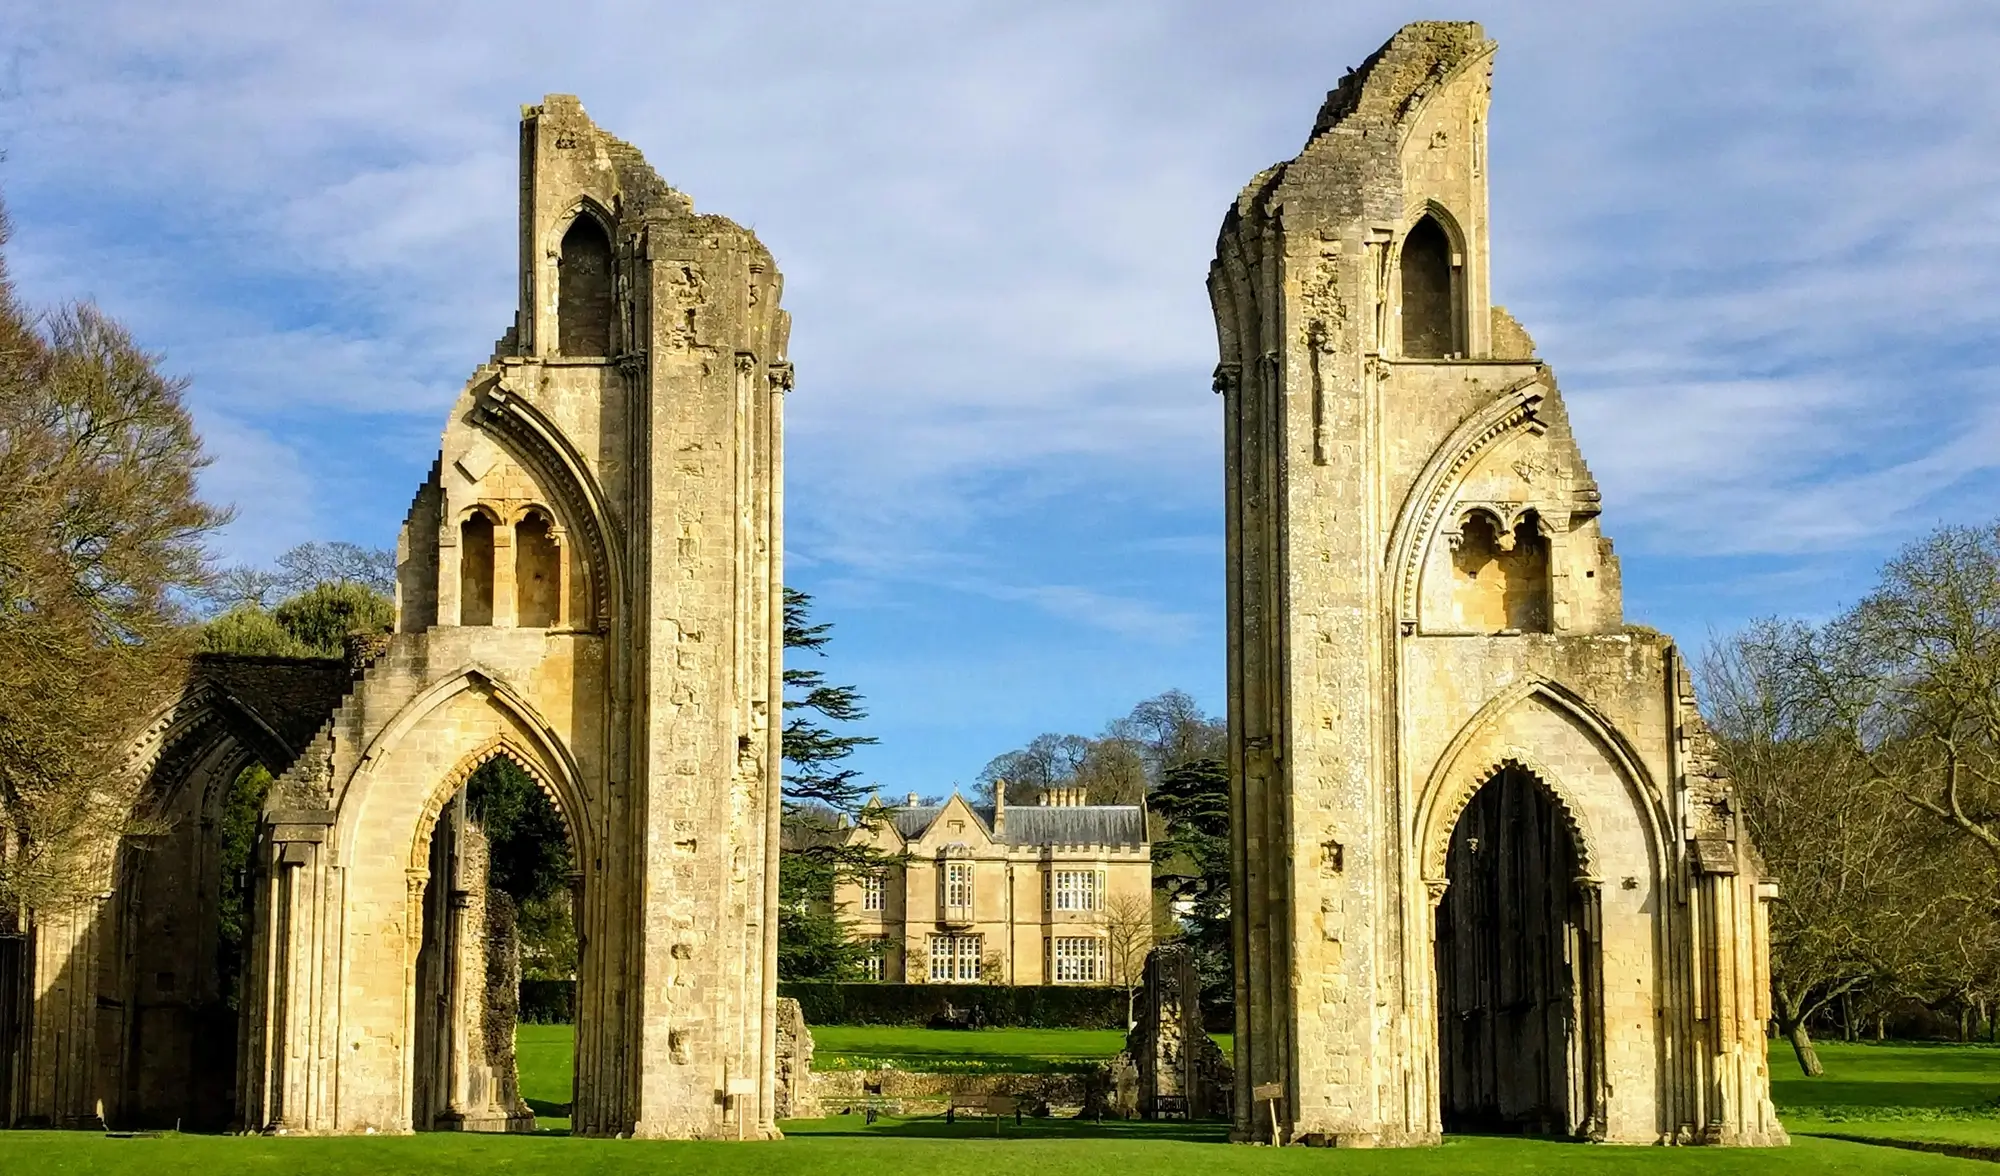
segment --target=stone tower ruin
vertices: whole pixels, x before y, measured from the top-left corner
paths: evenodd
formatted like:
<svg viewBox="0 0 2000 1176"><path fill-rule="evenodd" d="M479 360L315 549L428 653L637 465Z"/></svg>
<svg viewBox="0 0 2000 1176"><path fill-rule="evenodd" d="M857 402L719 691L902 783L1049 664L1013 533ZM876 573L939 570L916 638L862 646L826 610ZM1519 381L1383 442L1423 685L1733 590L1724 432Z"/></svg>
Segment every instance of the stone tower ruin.
<svg viewBox="0 0 2000 1176"><path fill-rule="evenodd" d="M1348 1145L1429 1143L1452 1128L1523 1130L1622 1142L1783 1143L1768 1096L1763 1030L1769 981L1765 904L1775 893L1733 814L1730 783L1715 769L1681 652L1667 637L1623 622L1618 564L1599 525L1600 493L1578 449L1554 377L1521 327L1489 299L1487 120L1493 47L1476 23L1409 24L1330 93L1299 156L1257 175L1225 216L1209 281L1222 358L1215 375L1226 416L1229 737L1232 766L1238 1135Z"/></svg>
<svg viewBox="0 0 2000 1176"><path fill-rule="evenodd" d="M629 146L594 126L574 96L553 95L522 113L517 319L450 409L439 454L399 533L395 632L357 645L348 660L207 657L131 750L137 809L169 817L165 830L120 848L99 902L73 914L34 912L20 1023L0 1035L0 1115L6 1123L175 1125L318 1133L520 1129L533 1123L513 1086L511 978L490 948L482 839L455 802L469 776L495 756L514 760L554 802L570 839L579 952L573 1128L581 1134L735 1138L772 1136L782 554L782 402L791 382L779 270L750 230L696 210ZM217 974L220 871L212 827L232 781L252 762L272 773L248 872L250 933L237 976Z"/></svg>

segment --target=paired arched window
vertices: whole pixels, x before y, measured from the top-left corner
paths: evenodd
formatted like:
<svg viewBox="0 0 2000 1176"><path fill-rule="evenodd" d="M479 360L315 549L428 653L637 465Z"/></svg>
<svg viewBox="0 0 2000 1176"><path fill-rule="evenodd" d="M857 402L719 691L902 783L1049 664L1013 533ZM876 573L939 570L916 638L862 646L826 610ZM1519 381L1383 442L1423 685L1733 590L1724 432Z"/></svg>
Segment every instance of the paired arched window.
<svg viewBox="0 0 2000 1176"><path fill-rule="evenodd" d="M1489 633L1507 631L1546 633L1551 629L1549 546L1533 510L1524 512L1510 531L1503 531L1499 520L1484 510L1472 510L1463 517L1454 554L1453 599L1457 625L1465 630Z"/></svg>
<svg viewBox="0 0 2000 1176"><path fill-rule="evenodd" d="M1427 213L1410 229L1403 242L1400 262L1402 355L1411 358L1448 358L1465 352L1460 337L1456 283L1459 271L1453 264L1452 238L1435 215Z"/></svg>
<svg viewBox="0 0 2000 1176"><path fill-rule="evenodd" d="M515 525L516 591L516 624L522 627L543 628L556 624L560 588L559 551L549 517L538 510L532 510Z"/></svg>
<svg viewBox="0 0 2000 1176"><path fill-rule="evenodd" d="M558 295L558 350L562 355L599 357L612 355L613 295L613 263L611 243L602 225L591 214L578 215L562 239L560 257Z"/></svg>
<svg viewBox="0 0 2000 1176"><path fill-rule="evenodd" d="M492 625L494 609L494 519L482 510L476 510L461 523L460 548L460 624L469 626Z"/></svg>

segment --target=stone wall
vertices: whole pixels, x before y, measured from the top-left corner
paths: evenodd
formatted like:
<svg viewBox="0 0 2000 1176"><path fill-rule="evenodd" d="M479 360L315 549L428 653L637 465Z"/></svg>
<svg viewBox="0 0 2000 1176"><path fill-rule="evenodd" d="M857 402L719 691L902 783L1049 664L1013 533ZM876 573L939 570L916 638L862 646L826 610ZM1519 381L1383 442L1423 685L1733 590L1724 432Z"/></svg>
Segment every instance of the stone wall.
<svg viewBox="0 0 2000 1176"><path fill-rule="evenodd" d="M1509 1079L1572 1091L1561 1115L1514 1107L1511 1126L1625 1141L1783 1142L1768 1096L1751 978L1768 974L1761 879L1726 864L1755 858L1732 825L1712 853L1690 854L1728 788L1691 769L1684 732L1692 705L1672 642L1624 630L1618 562L1600 525L1601 495L1576 443L1555 379L1518 323L1490 304L1486 150L1492 44L1474 23L1408 24L1330 93L1300 154L1259 174L1226 213L1209 282L1221 350L1215 385L1224 398L1237 1025L1237 1134L1277 1140L1369 1145L1435 1142L1454 1092L1481 1087L1463 1069L1494 1064L1492 1046L1440 1039L1440 1017L1489 1007L1441 1001L1436 982L1464 950L1474 977L1552 964L1510 940L1467 945L1506 920L1462 917L1448 860L1462 817L1497 779L1530 779L1571 836L1580 868L1548 897L1565 909L1542 931L1574 941L1542 995L1576 994L1534 1073ZM1403 280L1414 273L1429 332L1414 345L1405 337Z"/></svg>
<svg viewBox="0 0 2000 1176"><path fill-rule="evenodd" d="M909 1116L943 1114L950 1105L982 1105L986 1097L1003 1095L1021 1099L1023 1114L1075 1114L1105 1104L1102 1077L1092 1074L960 1074L879 1069L862 1071L818 1071L814 1076L814 1088L824 1114L852 1113L872 1104L885 1114Z"/></svg>
<svg viewBox="0 0 2000 1176"><path fill-rule="evenodd" d="M823 1114L813 1069L813 1038L797 999L781 997L777 1001L776 1030L777 1035L774 1114L777 1119L796 1118L818 1118Z"/></svg>
<svg viewBox="0 0 2000 1176"><path fill-rule="evenodd" d="M1186 1118L1199 1119L1229 1112L1233 1076L1231 1068L1205 1028L1193 953L1183 945L1169 945L1153 950L1146 959L1143 988L1124 1054L1133 1067L1132 1111L1148 1119Z"/></svg>

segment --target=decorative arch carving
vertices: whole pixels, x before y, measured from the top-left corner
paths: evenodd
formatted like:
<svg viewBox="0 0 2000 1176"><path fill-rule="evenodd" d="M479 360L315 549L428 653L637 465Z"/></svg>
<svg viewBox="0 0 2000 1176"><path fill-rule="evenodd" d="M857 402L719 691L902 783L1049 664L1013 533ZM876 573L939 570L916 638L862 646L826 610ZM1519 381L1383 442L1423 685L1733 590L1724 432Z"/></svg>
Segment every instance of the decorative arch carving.
<svg viewBox="0 0 2000 1176"><path fill-rule="evenodd" d="M562 214L552 224L547 238L544 243L545 254L559 254L561 243L578 218L586 216L592 218L615 247L617 218L606 206L588 194L579 194Z"/></svg>
<svg viewBox="0 0 2000 1176"><path fill-rule="evenodd" d="M583 458L560 429L541 410L496 380L476 399L472 415L477 426L500 442L548 494L554 520L581 539L593 622L601 629L608 628L625 598L625 574L608 500Z"/></svg>
<svg viewBox="0 0 2000 1176"><path fill-rule="evenodd" d="M1467 248L1467 239L1456 215L1445 205L1434 197L1427 196L1411 202L1406 208L1401 228L1397 238L1400 256L1400 243L1417 224L1427 216L1433 218L1444 232L1450 247L1463 255Z"/></svg>
<svg viewBox="0 0 2000 1176"><path fill-rule="evenodd" d="M1490 92L1490 76L1497 43L1489 41L1476 52L1468 56L1443 77L1419 88L1406 99L1398 111L1397 140L1399 149L1406 142L1410 133L1420 124L1423 110L1433 98L1449 92L1457 81L1466 74L1475 70L1483 71L1487 76L1486 84Z"/></svg>
<svg viewBox="0 0 2000 1176"><path fill-rule="evenodd" d="M505 758L523 770L549 799L563 820L579 865L584 861L584 845L576 815L538 756L523 748L515 739L502 735L490 738L465 755L431 792L418 816L408 869L411 877L420 872L427 877L431 838L443 810L481 767L495 758Z"/></svg>
<svg viewBox="0 0 2000 1176"><path fill-rule="evenodd" d="M582 783L582 775L570 751L556 730L518 690L489 668L475 664L462 667L439 680L403 706L371 742L359 760L345 790L348 795L372 773L373 767L430 713L464 692L479 691L526 730L533 745L521 750L542 762L539 766L524 764L552 794L570 829L578 860L588 860L594 849L589 833L595 827L588 794Z"/></svg>
<svg viewBox="0 0 2000 1176"><path fill-rule="evenodd" d="M215 722L276 774L298 757L296 752L262 718L227 691L210 681L197 681L172 702L159 709L130 742L125 757L125 776L136 787L142 787L176 745L210 724Z"/></svg>
<svg viewBox="0 0 2000 1176"><path fill-rule="evenodd" d="M1431 824L1432 834L1423 845L1422 869L1425 880L1444 880L1451 834L1461 816L1479 790L1509 767L1519 768L1536 778L1562 816L1575 843L1579 872L1586 876L1596 876L1599 857L1594 838L1580 807L1573 802L1559 776L1524 749L1511 747L1491 758L1477 771L1456 773L1454 787L1441 796Z"/></svg>
<svg viewBox="0 0 2000 1176"><path fill-rule="evenodd" d="M1386 575L1394 595L1397 622L1405 633L1413 631L1417 622L1423 556L1444 522L1455 491L1483 454L1496 443L1520 430L1539 435L1547 428L1539 413L1546 394L1543 372L1517 382L1459 425L1433 454L1406 497L1391 537Z"/></svg>
<svg viewBox="0 0 2000 1176"><path fill-rule="evenodd" d="M1531 752L1511 745L1494 752L1481 745L1483 735L1495 729L1504 716L1532 699L1542 701L1574 720L1614 764L1641 819L1656 869L1663 858L1669 824L1658 789L1633 747L1586 700L1559 682L1532 674L1489 700L1460 730L1440 756L1419 794L1414 835L1422 877L1428 882L1445 879L1445 857L1454 823L1480 787L1509 761L1538 776L1571 823L1582 869L1593 876L1600 857L1583 809L1560 776L1541 764Z"/></svg>

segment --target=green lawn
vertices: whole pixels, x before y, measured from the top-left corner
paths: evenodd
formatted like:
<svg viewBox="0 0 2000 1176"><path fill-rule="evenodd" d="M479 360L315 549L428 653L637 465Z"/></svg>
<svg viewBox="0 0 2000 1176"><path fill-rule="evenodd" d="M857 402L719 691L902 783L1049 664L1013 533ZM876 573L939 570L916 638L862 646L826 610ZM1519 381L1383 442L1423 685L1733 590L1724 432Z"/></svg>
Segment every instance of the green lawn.
<svg viewBox="0 0 2000 1176"><path fill-rule="evenodd" d="M1818 1046L1827 1074L1814 1080L1803 1077L1788 1045L1775 1042L1770 1054L1773 1097L1794 1135L1839 1135L2000 1148L2000 1047L1919 1043L1851 1044L1832 1042Z"/></svg>
<svg viewBox="0 0 2000 1176"><path fill-rule="evenodd" d="M222 1176L436 1176L440 1173L473 1172L496 1176L589 1176L601 1173L655 1173L694 1176L813 1176L905 1172L936 1176L993 1176L996 1171L1074 1176L1281 1176L1291 1173L1420 1176L1669 1173L1776 1176L1875 1176L1992 1173L1991 1164L1804 1136L1790 1149L1768 1151L1599 1147L1499 1138L1455 1138L1441 1148L1345 1152L1220 1146L1130 1127L1089 1138L1063 1138L1007 1127L996 1140L989 1125L962 1122L948 1139L940 1126L880 1124L884 1130L858 1137L801 1131L772 1144L673 1144L535 1136L493 1137L446 1135L363 1138L174 1137L118 1140L85 1133L0 1132L0 1172L39 1176Z"/></svg>
<svg viewBox="0 0 2000 1176"><path fill-rule="evenodd" d="M1818 1050L1827 1074L1818 1078L1804 1078L1788 1045L1777 1041L1770 1050L1773 1100L1784 1109L1801 1112L1811 1107L1852 1115L1865 1115L1870 1108L1910 1111L1934 1108L1986 1107L1990 1112L2000 1100L2000 1047L1919 1043L1849 1044L1837 1042L1819 1043Z"/></svg>
<svg viewBox="0 0 2000 1176"><path fill-rule="evenodd" d="M536 1114L538 1130L568 1131L570 1124L569 1106L573 1092L574 1027L570 1025L519 1025L516 1034L516 1054L522 1094Z"/></svg>
<svg viewBox="0 0 2000 1176"><path fill-rule="evenodd" d="M1061 1072L1087 1069L1123 1049L1124 1033L1113 1030L1057 1030L1001 1028L961 1031L875 1026L825 1026L813 1028L815 1068L834 1070L868 1069L887 1064L903 1070L960 1070L978 1072Z"/></svg>
<svg viewBox="0 0 2000 1176"><path fill-rule="evenodd" d="M1029 1072L1072 1072L1085 1070L1121 1051L1126 1034L1116 1030L994 1028L964 1031L878 1026L822 1026L812 1028L815 1046L814 1068L830 1070L868 1069L887 1064L906 1071ZM1230 1051L1231 1039L1227 1034L1213 1036L1226 1055Z"/></svg>
<svg viewBox="0 0 2000 1176"><path fill-rule="evenodd" d="M1557 1174L1746 1173L1810 1176L1991 1173L1982 1162L1831 1138L1836 1135L1982 1146L2000 1146L2000 1047L1823 1045L1827 1077L1804 1080L1785 1047L1772 1050L1773 1092L1796 1138L1789 1150L1749 1150L1595 1147L1511 1138L1453 1137L1442 1148L1343 1152L1216 1146L1226 1136L1223 1125L1030 1120L1020 1126L970 1116L949 1127L937 1118L883 1119L867 1127L854 1115L785 1123L788 1139L770 1145L672 1144L562 1138L441 1135L328 1139L179 1136L120 1140L86 1133L0 1132L0 1174L175 1176L281 1176L301 1170L319 1176L393 1176L472 1171L499 1176L582 1176L618 1172L711 1176L841 1176L898 1170L933 1176L992 1176L997 1164L1024 1173L1085 1176L1283 1176L1287 1174ZM1011 1059L1065 1066L1109 1055L1121 1035L1089 1031L987 1030L961 1033L825 1026L814 1030L822 1057L894 1057L911 1063ZM568 1026L522 1026L518 1041L523 1090L547 1132L567 1128L572 1034Z"/></svg>

